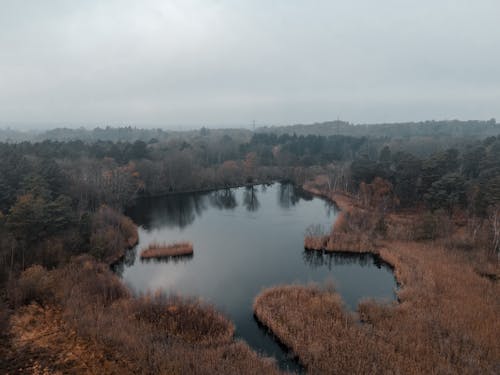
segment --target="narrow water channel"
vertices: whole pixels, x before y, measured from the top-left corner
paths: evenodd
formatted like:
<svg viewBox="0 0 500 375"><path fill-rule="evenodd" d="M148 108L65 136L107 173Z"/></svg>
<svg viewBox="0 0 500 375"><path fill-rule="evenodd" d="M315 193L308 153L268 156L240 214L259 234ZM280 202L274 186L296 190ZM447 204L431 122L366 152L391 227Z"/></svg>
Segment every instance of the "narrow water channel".
<svg viewBox="0 0 500 375"><path fill-rule="evenodd" d="M303 239L306 228L312 224L318 224L329 230L337 215L337 208L327 201L299 192L293 185L277 183L269 186L262 185L249 188L236 188L203 193L181 194L141 200L126 213L139 225L139 243L135 251L131 252L118 270L127 285L136 292L161 289L167 292L199 297L215 306L232 320L236 327L236 335L244 340L255 350L267 356L275 356L281 368L298 372L301 368L278 343L254 319L252 309L253 298L264 288L284 284L333 281L337 289L348 307L354 309L361 298L370 297L388 300L394 300L395 280L390 269L371 255L324 254L303 251ZM161 261L140 261L139 250L152 242L190 240L194 245L194 256L186 258L178 258Z"/></svg>

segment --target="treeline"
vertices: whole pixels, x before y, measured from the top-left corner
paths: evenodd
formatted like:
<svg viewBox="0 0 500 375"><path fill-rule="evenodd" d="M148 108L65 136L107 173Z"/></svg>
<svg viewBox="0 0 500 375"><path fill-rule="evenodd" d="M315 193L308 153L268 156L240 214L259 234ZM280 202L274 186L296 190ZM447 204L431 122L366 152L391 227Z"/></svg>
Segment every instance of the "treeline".
<svg viewBox="0 0 500 375"><path fill-rule="evenodd" d="M392 138L357 137L340 135L327 136L254 133L251 138L239 137L236 131L229 130L227 134L203 129L185 137L174 137L162 141L155 139L120 142L103 141L85 142L80 140L7 143L0 143L0 217L2 273L5 279L8 272L38 262L48 266L54 265L72 255L84 252L91 252L100 259L108 259L133 236L132 226L120 212L133 203L138 196L220 188L282 180L292 181L299 185L318 174L328 174L331 189L356 190L361 186L365 195L372 194L369 187L376 178L382 179L393 196L390 201L403 208L425 205L433 210L441 209L451 214L456 209L467 210L470 215L485 217L500 200L500 139L496 137L456 144L454 148L446 148L447 143L437 141L431 144L425 139L396 140Z"/></svg>
<svg viewBox="0 0 500 375"><path fill-rule="evenodd" d="M486 121L476 120L465 121L453 120L369 124L355 124L340 120L309 124L300 124L284 126L264 126L256 129L256 133L264 134L289 135L317 135L322 136L341 135L355 137L411 138L439 138L443 141L448 138L480 139L497 135L500 131L500 126L494 118ZM0 129L0 141L13 143L22 141L41 142L47 140L66 142L79 140L88 143L100 141L123 142L132 142L139 141L148 142L152 140L161 141L174 138L190 139L200 135L221 137L226 134L235 139L247 141L251 137L253 132L247 129L211 129L203 127L198 130L179 131L156 128L145 129L134 126L122 126L116 127L106 126L91 128L71 128L61 127L44 131L19 131L9 127Z"/></svg>
<svg viewBox="0 0 500 375"><path fill-rule="evenodd" d="M363 183L369 184L377 177L382 178L390 182L394 188L394 192L399 202L402 207L414 207L424 203L432 210L443 209L451 214L454 209L468 209L470 214L485 215L488 207L500 203L500 136L474 142L461 149L449 149L435 153L426 158L420 158L408 152L400 151L393 153L389 147L385 146L381 149L378 159L371 159L365 155L353 161L351 167L352 186L356 187Z"/></svg>
<svg viewBox="0 0 500 375"><path fill-rule="evenodd" d="M417 137L402 138L383 136L268 134L234 130L220 131L203 129L181 136L171 136L124 140L80 140L0 143L0 285L8 285L1 289L0 304L5 297L13 307L34 300L46 305L55 304L78 329L79 334L132 355L140 365L168 366L173 358L164 355L173 352L188 365L205 357L201 371L216 363L227 366L227 357L255 361L247 348L235 348L232 341L216 346L217 352L193 352L194 345L172 346L176 341L166 340L167 346L157 346L156 331L159 313L151 318L152 325L141 320L153 307L164 313L169 301L135 301L120 295L122 288L102 263L96 263L89 255L99 262L112 263L137 241L137 228L122 212L140 196L220 188L282 180L293 181L298 187L311 178L322 175L327 193L337 190L354 192L364 204L362 210L345 211L344 233L383 236L390 232L397 238L411 230L411 239L426 240L447 235L446 225L463 229L468 251L485 248L497 258L500 247L500 135L475 140ZM199 317L203 309L196 307L189 310L197 313L185 321L182 314L174 314L172 327L199 327L199 323L208 322L207 331L212 337L212 323L217 323L217 317ZM410 225L388 225L385 214L402 208L417 212L418 223ZM212 205L234 205L234 198L226 191L212 197ZM244 197L244 203L251 211L260 204L249 187ZM123 337L123 327L132 327L131 335ZM109 295L109 304L99 299ZM113 305L114 295L122 303ZM154 361L149 353L157 353ZM138 348L150 348L143 353ZM455 239L454 250L459 248Z"/></svg>
<svg viewBox="0 0 500 375"><path fill-rule="evenodd" d="M101 184L93 186L96 196L93 201L84 185L86 177L79 175L80 168L69 174L66 166L75 164L60 159L31 152L12 145L2 144L0 148L0 284L32 264L41 264L48 267L54 267L68 260L72 256L83 253L89 253L101 260L107 260L120 255L137 235L133 223L119 212L117 200L123 199L126 190L131 188L126 182L120 185L121 173L115 172L116 176L108 175L112 169L101 159L99 180ZM85 166L86 160L79 160L80 166ZM106 206L109 200L111 207Z"/></svg>
<svg viewBox="0 0 500 375"><path fill-rule="evenodd" d="M102 261L109 261L121 255L136 236L134 225L121 212L140 195L152 195L183 191L226 187L282 179L292 179L303 171L261 164L254 152L247 152L241 147L243 143L225 134L220 136L204 132L188 141L184 140L119 142L101 141L90 143L79 141L58 142L54 141L10 143L0 143L0 283L33 264L40 264L47 267L55 267L77 254L89 253Z"/></svg>
<svg viewBox="0 0 500 375"><path fill-rule="evenodd" d="M0 129L0 141L9 143L30 142L57 141L61 142L80 141L87 143L92 143L100 141L123 142L132 143L136 141L145 141L143 142L171 140L175 138L190 139L198 136L211 137L219 137L226 135L236 139L246 139L250 138L252 131L245 129L209 129L204 127L194 130L169 130L158 128L141 128L129 126L114 127L106 126L107 127L84 128L86 127L74 128L70 128L62 127L49 130L38 131L34 130L21 131L13 129L9 127Z"/></svg>
<svg viewBox="0 0 500 375"><path fill-rule="evenodd" d="M473 120L467 121L453 120L395 123L367 124L353 124L343 121L334 121L310 124L308 125L300 124L288 126L264 127L257 129L258 132L265 133L271 133L279 135L286 134L309 135L319 135L323 136L336 135L379 137L403 138L416 137L445 137L468 138L483 138L496 135L500 132L500 126L494 118L486 121Z"/></svg>

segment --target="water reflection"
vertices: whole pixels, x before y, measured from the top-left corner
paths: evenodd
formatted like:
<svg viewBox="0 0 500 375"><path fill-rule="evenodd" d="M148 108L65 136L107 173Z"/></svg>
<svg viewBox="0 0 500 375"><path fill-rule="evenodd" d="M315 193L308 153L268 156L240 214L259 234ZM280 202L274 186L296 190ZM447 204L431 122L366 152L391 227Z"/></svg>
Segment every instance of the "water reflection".
<svg viewBox="0 0 500 375"><path fill-rule="evenodd" d="M334 253L325 251L309 250L303 250L302 256L304 263L314 269L325 267L329 270L332 270L335 266L348 265L358 265L362 267L375 266L378 268L385 268L390 270L390 268L378 255L367 253L336 252Z"/></svg>
<svg viewBox="0 0 500 375"><path fill-rule="evenodd" d="M247 210L248 211L253 212L258 210L260 206L260 203L257 196L257 188L254 186L250 186L245 188L243 195L243 204Z"/></svg>
<svg viewBox="0 0 500 375"><path fill-rule="evenodd" d="M132 207L127 210L127 215L133 217L135 222L147 229L153 229L166 227L173 228L185 228L194 222L197 216L199 216L207 209L206 198L200 194L177 194L162 197L155 199L142 199L137 202L136 206Z"/></svg>
<svg viewBox="0 0 500 375"><path fill-rule="evenodd" d="M279 197L278 201L281 207L287 209L296 204L300 199L296 192L296 188L293 185L289 184L281 184L278 191L279 191Z"/></svg>
<svg viewBox="0 0 500 375"><path fill-rule="evenodd" d="M121 277L126 267L127 268L133 266L135 262L137 253L137 246L126 250L123 258L119 261L111 265L111 267L112 271L119 275Z"/></svg>
<svg viewBox="0 0 500 375"><path fill-rule="evenodd" d="M196 245L196 257L178 258L145 262L139 260L137 250L129 253L126 262L118 272L135 293L159 289L188 296L198 296L213 304L231 319L236 327L236 336L243 339L253 348L262 353L277 358L281 367L293 371L297 370L297 364L290 360L289 354L272 339L268 333L256 324L253 318L252 301L263 288L281 284L295 283L306 284L313 282L322 284L326 280L333 278L337 289L348 307L354 310L361 298L369 297L382 298L393 298L394 279L392 273L377 269L376 259L366 255L327 254L303 251L304 232L313 222L327 229L332 225L337 211L334 205L309 195L289 184L275 184L270 186L256 186L193 194L180 194L142 200L126 213L139 225L139 249L146 247L152 242L159 241L171 242L189 240ZM137 261L132 265L134 255Z"/></svg>
<svg viewBox="0 0 500 375"><path fill-rule="evenodd" d="M279 338L266 326L260 322L255 314L253 314L253 322L258 328L262 335L271 341L275 342L282 352L283 358L287 360L289 365L283 369L288 371L294 374L301 374L305 373L305 368L301 364L298 357L290 348L283 344Z"/></svg>
<svg viewBox="0 0 500 375"><path fill-rule="evenodd" d="M171 263L175 264L182 263L186 263L193 259L194 255L195 254L186 254L184 255L178 255L165 257L151 258L141 258L141 263L153 263L157 264L161 263L166 264Z"/></svg>
<svg viewBox="0 0 500 375"><path fill-rule="evenodd" d="M235 209L238 205L233 189L224 189L210 193L209 198L210 203L212 206L221 210L225 209L226 210L231 210Z"/></svg>
<svg viewBox="0 0 500 375"><path fill-rule="evenodd" d="M335 204L328 201L325 201L324 204L327 217L332 217L337 214L338 210L339 210L337 206Z"/></svg>
<svg viewBox="0 0 500 375"><path fill-rule="evenodd" d="M223 189L206 193L174 194L152 199L148 198L139 199L135 205L127 210L127 215L133 217L135 222L147 230L163 228L185 228L191 225L205 211L212 207L221 210L235 210L239 204L234 189ZM297 205L301 200L310 201L314 197L291 184L279 184L278 202L282 208L290 208ZM260 209L261 203L258 196L259 190L263 194L267 193L268 185L246 186L243 191L242 204L248 212L255 212ZM331 213L335 213L336 209L331 203L325 202L329 218Z"/></svg>

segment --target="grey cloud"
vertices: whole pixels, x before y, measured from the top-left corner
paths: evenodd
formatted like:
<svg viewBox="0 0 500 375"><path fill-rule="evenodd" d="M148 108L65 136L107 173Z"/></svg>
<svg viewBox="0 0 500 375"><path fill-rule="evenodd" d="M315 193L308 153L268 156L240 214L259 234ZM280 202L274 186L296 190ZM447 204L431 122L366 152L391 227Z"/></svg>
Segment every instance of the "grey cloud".
<svg viewBox="0 0 500 375"><path fill-rule="evenodd" d="M314 1L283 0L269 1L190 0L54 1L2 0L0 16L0 123L27 122L80 124L85 123L121 123L172 125L192 124L225 126L247 124L254 119L263 124L322 121L338 117L354 122L377 122L453 118L491 118L500 115L500 24L496 16L500 13L500 2L493 0L452 0Z"/></svg>

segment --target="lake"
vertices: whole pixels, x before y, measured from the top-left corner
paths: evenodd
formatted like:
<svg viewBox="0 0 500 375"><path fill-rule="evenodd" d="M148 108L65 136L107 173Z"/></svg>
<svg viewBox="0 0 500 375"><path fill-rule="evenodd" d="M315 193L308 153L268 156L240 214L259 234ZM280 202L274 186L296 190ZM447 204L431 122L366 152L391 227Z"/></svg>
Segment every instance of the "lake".
<svg viewBox="0 0 500 375"><path fill-rule="evenodd" d="M276 358L281 368L292 370L300 370L296 362L290 359L286 351L254 320L252 306L254 297L264 288L276 285L296 283L305 284L312 282L323 283L333 281L348 308L355 309L361 299L369 297L393 301L396 284L391 269L372 255L332 254L304 251L303 242L306 229L311 225L320 225L329 230L337 217L338 209L331 203L300 191L292 184L275 184L219 190L210 192L181 194L139 200L127 213L139 226L139 243L135 250L130 252L117 270L127 285L137 293L160 289L177 294L198 297L215 306L232 320L236 327L236 335L244 340L257 351ZM160 261L142 261L139 257L140 250L151 242L191 241L194 246L194 256L168 259Z"/></svg>

